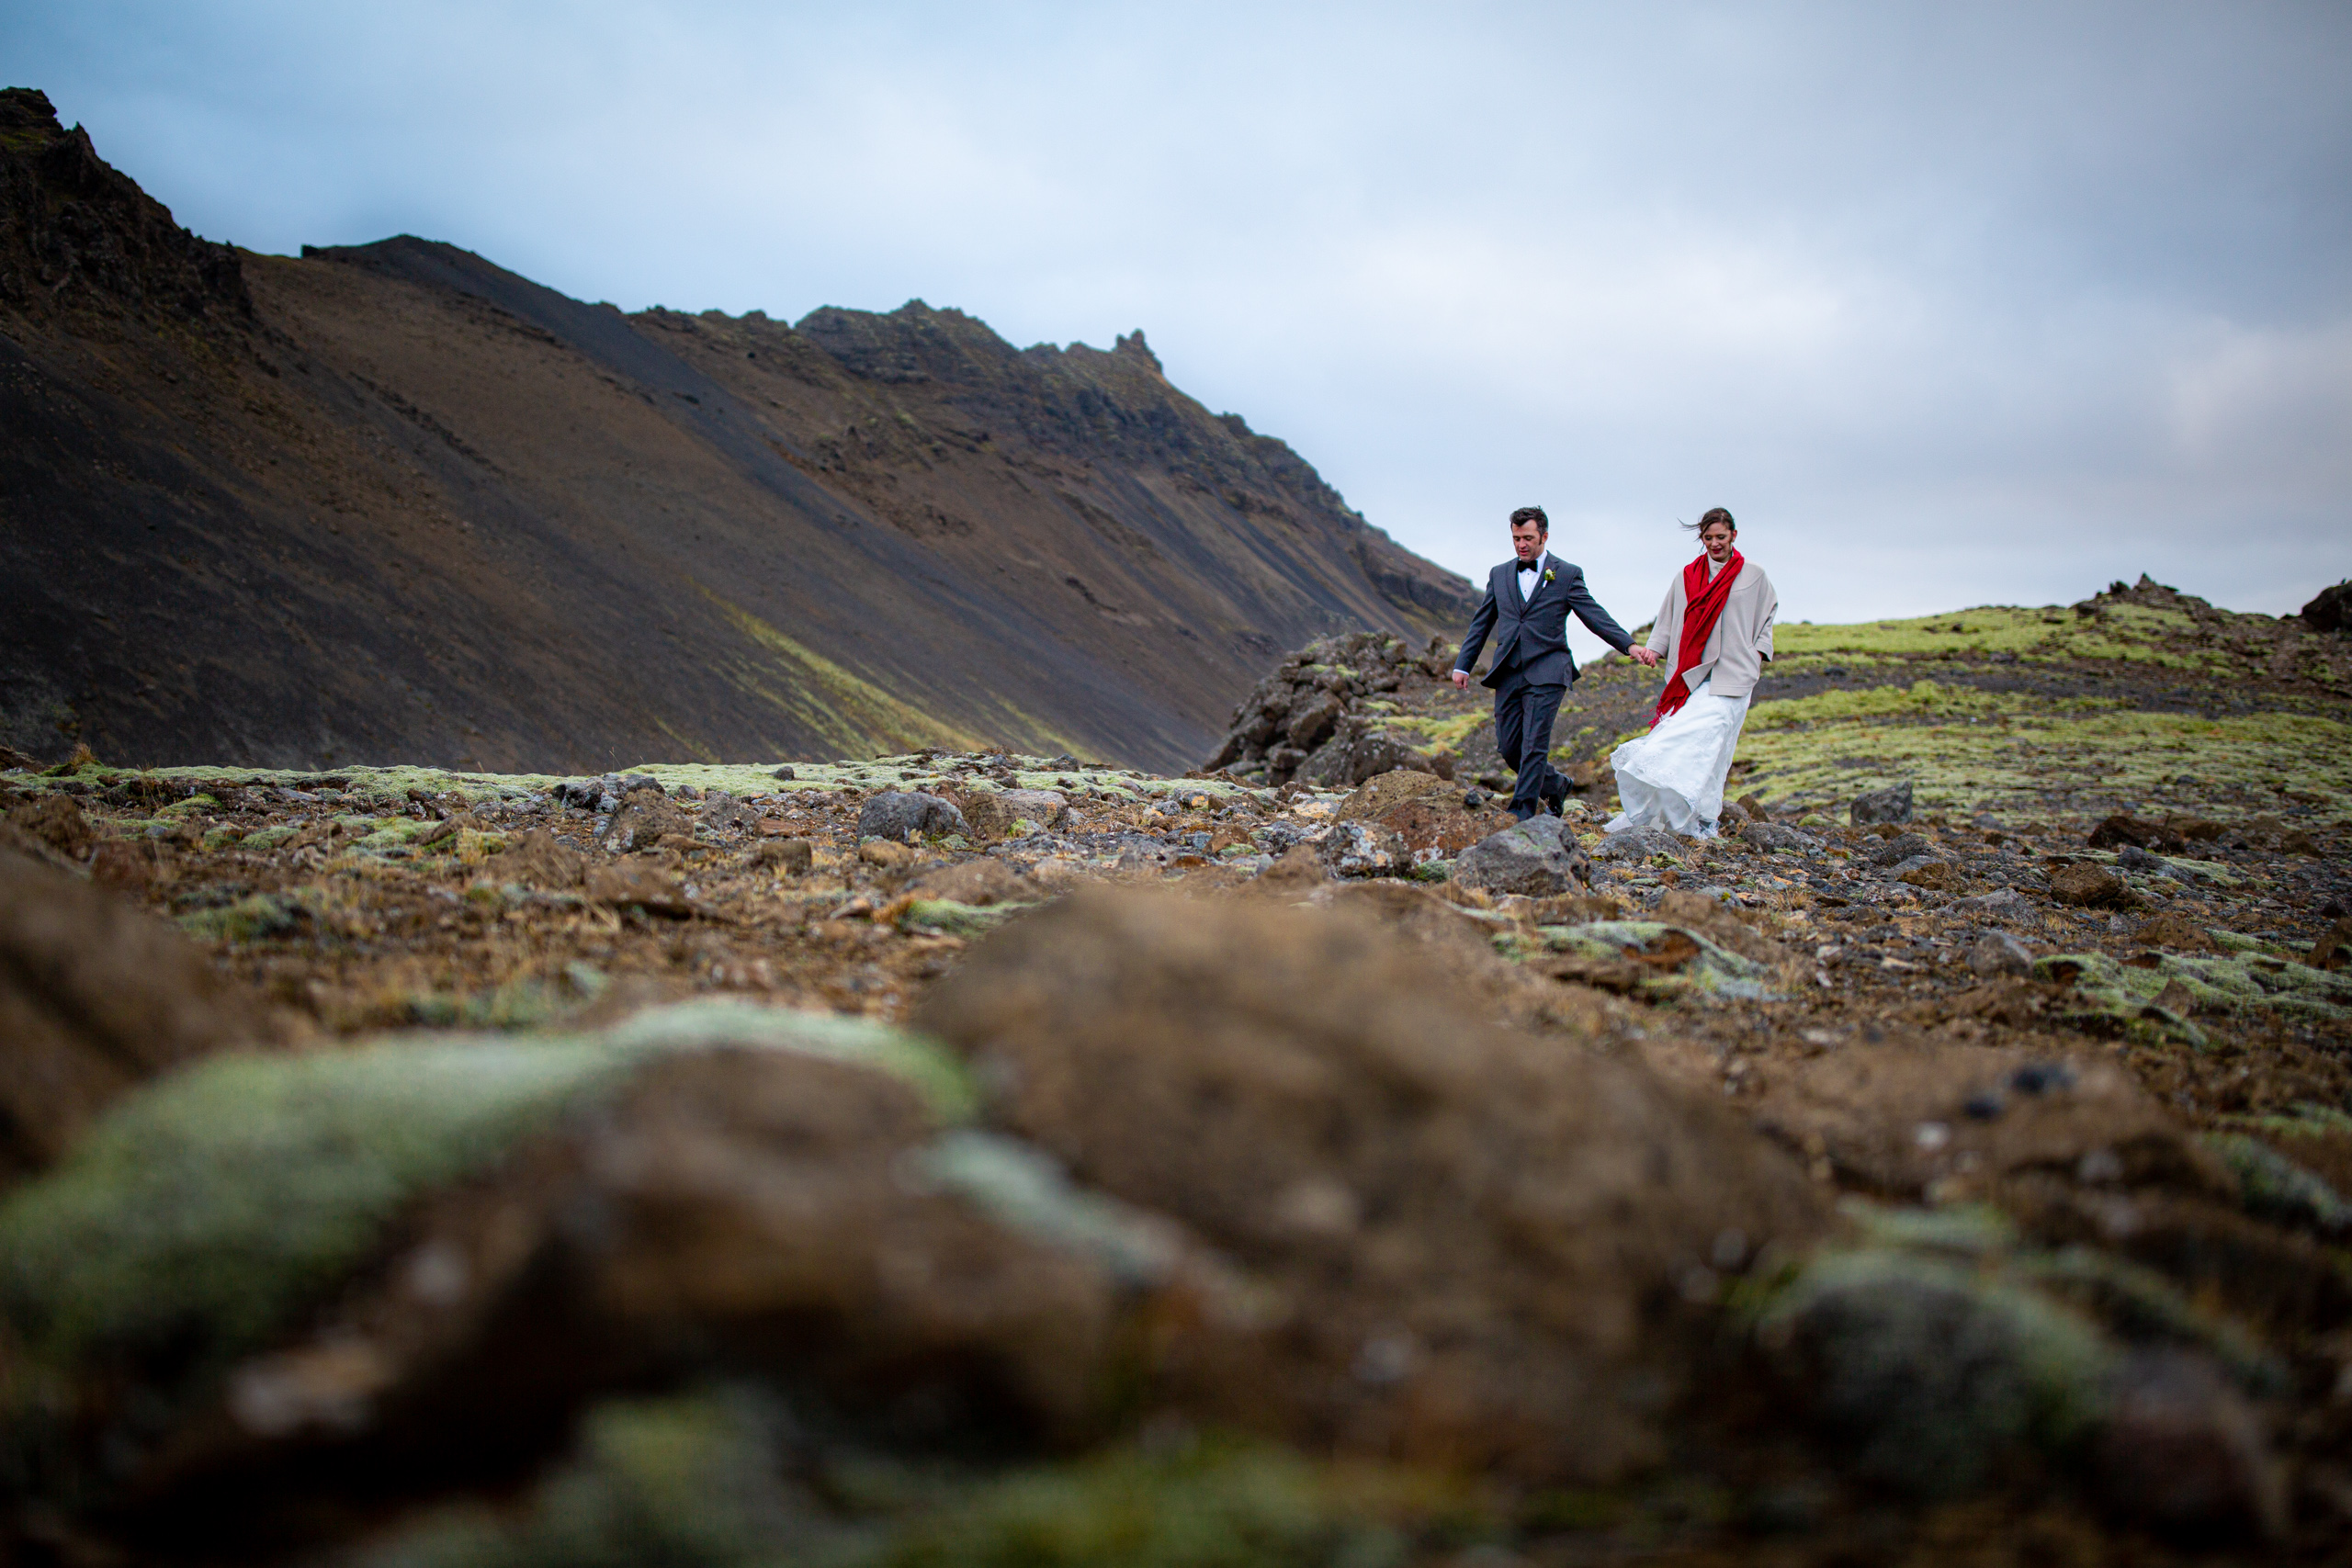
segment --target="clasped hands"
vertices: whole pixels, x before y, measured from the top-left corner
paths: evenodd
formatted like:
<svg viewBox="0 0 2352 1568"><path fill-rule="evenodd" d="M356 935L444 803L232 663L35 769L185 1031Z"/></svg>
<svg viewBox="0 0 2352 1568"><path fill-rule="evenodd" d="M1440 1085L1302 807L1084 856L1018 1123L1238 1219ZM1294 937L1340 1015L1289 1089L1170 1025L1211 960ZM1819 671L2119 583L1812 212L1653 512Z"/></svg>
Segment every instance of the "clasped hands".
<svg viewBox="0 0 2352 1568"><path fill-rule="evenodd" d="M1647 668L1656 668L1660 661L1660 656L1655 651L1645 646L1635 645L1628 649L1629 656Z"/></svg>

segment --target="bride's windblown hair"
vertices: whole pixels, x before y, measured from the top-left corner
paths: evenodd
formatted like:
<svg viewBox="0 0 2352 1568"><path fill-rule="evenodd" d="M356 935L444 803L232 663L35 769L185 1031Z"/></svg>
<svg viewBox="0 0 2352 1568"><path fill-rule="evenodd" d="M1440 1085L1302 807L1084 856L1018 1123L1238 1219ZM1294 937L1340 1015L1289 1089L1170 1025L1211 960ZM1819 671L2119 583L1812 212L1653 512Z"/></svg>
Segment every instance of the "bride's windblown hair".
<svg viewBox="0 0 2352 1568"><path fill-rule="evenodd" d="M1696 524L1679 523L1684 530L1695 533L1702 532L1712 523L1721 523L1736 534L1737 525L1726 508L1715 507L1703 513Z"/></svg>

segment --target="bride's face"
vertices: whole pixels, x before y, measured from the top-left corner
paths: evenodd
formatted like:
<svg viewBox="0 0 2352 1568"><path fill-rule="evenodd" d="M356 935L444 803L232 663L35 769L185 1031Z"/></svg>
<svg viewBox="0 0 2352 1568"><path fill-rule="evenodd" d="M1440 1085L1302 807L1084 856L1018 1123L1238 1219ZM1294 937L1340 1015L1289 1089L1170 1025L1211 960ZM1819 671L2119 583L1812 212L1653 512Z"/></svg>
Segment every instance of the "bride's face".
<svg viewBox="0 0 2352 1568"><path fill-rule="evenodd" d="M1734 530L1721 524L1710 524L1701 531L1700 540L1712 560L1718 564L1726 561L1732 551L1736 535Z"/></svg>

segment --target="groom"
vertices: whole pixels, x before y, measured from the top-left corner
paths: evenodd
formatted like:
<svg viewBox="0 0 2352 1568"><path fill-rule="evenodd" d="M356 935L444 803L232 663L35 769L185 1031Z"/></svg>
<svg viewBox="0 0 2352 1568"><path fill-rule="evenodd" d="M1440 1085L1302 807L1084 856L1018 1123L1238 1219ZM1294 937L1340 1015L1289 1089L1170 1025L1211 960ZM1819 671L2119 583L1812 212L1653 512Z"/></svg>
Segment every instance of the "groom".
<svg viewBox="0 0 2352 1568"><path fill-rule="evenodd" d="M1646 648L1638 648L1586 589L1580 569L1547 553L1548 519L1541 507L1522 507L1510 513L1510 527L1515 559L1493 569L1484 598L1470 625L1451 677L1457 689L1467 690L1472 668L1490 634L1498 633L1494 665L1482 682L1494 690L1498 745L1503 760L1518 771L1510 811L1521 822L1544 810L1556 810L1567 793L1566 781L1549 763L1552 730L1561 702L1578 671L1566 644L1566 617L1571 610L1600 639L1647 666L1655 666L1658 656Z"/></svg>

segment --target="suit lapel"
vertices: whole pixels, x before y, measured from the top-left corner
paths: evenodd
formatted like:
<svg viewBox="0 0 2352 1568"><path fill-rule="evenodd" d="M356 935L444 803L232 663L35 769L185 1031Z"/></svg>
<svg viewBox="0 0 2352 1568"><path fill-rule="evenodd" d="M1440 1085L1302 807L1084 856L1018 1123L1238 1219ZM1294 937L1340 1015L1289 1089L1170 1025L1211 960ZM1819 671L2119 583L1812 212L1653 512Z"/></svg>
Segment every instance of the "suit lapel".
<svg viewBox="0 0 2352 1568"><path fill-rule="evenodd" d="M1499 569L1504 572L1516 615L1524 615L1528 602L1526 596L1522 595L1519 587L1519 574L1516 560Z"/></svg>

